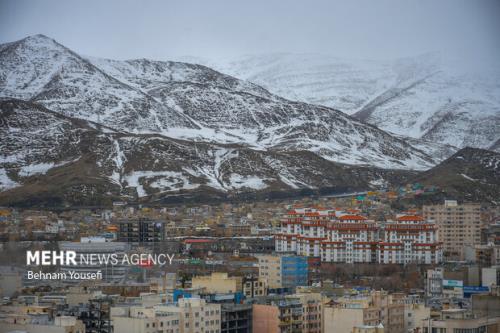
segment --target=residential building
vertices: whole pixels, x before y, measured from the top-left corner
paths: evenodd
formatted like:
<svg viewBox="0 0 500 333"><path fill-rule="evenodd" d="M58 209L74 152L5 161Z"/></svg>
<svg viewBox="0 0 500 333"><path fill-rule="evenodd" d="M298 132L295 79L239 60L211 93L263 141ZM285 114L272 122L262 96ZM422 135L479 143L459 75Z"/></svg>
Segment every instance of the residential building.
<svg viewBox="0 0 500 333"><path fill-rule="evenodd" d="M442 252L441 245L437 238L435 225L419 216L411 215L400 215L393 221L378 223L369 220L363 216L349 212L309 208L290 210L281 221L280 233L275 236L276 252L291 252L301 256L318 257L324 262L406 264L411 263L436 264L442 261Z"/></svg>
<svg viewBox="0 0 500 333"><path fill-rule="evenodd" d="M253 306L253 332L266 333L305 332L310 333L318 333L322 332L322 307L321 296L318 294L307 294L296 294L284 296L269 297L259 298Z"/></svg>
<svg viewBox="0 0 500 333"><path fill-rule="evenodd" d="M154 308L155 307L133 306L132 307L112 308L112 313L113 327L115 332L126 333L175 333L182 332L180 325L180 313L169 312Z"/></svg>
<svg viewBox="0 0 500 333"><path fill-rule="evenodd" d="M426 281L425 285L426 291L426 297L432 298L441 297L443 293L443 288L442 290L444 275L444 269L440 267L432 269L428 269L426 273Z"/></svg>
<svg viewBox="0 0 500 333"><path fill-rule="evenodd" d="M464 247L467 245L475 245L481 243L481 230L483 226L481 218L481 205L473 203L459 204L455 201L447 199L443 205L439 205L423 206L423 217L434 222L438 228L438 238L443 244L443 249L444 257L449 260L465 260Z"/></svg>
<svg viewBox="0 0 500 333"><path fill-rule="evenodd" d="M259 256L259 278L265 280L269 289L280 288L290 288L308 284L308 262L306 257L304 257L293 255L286 255L275 254L271 255L263 255Z"/></svg>
<svg viewBox="0 0 500 333"><path fill-rule="evenodd" d="M395 221L388 221L383 228L383 241L379 243L379 263L406 264L412 263L423 264L436 264L442 261L441 243L437 240L436 226L420 216L412 215L399 215Z"/></svg>
<svg viewBox="0 0 500 333"><path fill-rule="evenodd" d="M404 330L406 332L414 332L420 328L423 319L429 318L431 309L430 307L426 307L423 303L413 303L411 304L405 304L405 310L404 319L405 317Z"/></svg>
<svg viewBox="0 0 500 333"><path fill-rule="evenodd" d="M145 244L150 245L164 240L165 232L165 225L164 221L153 220L141 218L135 219L126 219L118 221L118 232L117 239L121 242Z"/></svg>
<svg viewBox="0 0 500 333"><path fill-rule="evenodd" d="M207 303L204 299L196 298L180 298L177 304L168 304L155 306L155 309L167 313L179 313L179 333L204 333L208 332L213 333L221 333L221 305L217 304Z"/></svg>
<svg viewBox="0 0 500 333"><path fill-rule="evenodd" d="M252 276L248 276L243 278L243 293L246 298L251 298L255 297L266 296L268 292L268 287L267 280L263 278L259 277Z"/></svg>
<svg viewBox="0 0 500 333"><path fill-rule="evenodd" d="M491 266L493 267L486 268L482 268L482 286L488 287L490 288L500 286L500 266Z"/></svg>
<svg viewBox="0 0 500 333"><path fill-rule="evenodd" d="M422 332L425 333L445 333L449 332L458 333L483 333L498 332L498 328L500 325L500 317L494 316L478 316L466 309L449 309L445 310L442 310L437 318L430 317L422 320Z"/></svg>
<svg viewBox="0 0 500 333"><path fill-rule="evenodd" d="M403 300L386 292L376 291L368 295L341 297L333 300L324 307L323 312L323 323L325 332L352 333L355 326L359 328L365 326L376 327L382 325L387 333L403 333L405 326L405 305Z"/></svg>

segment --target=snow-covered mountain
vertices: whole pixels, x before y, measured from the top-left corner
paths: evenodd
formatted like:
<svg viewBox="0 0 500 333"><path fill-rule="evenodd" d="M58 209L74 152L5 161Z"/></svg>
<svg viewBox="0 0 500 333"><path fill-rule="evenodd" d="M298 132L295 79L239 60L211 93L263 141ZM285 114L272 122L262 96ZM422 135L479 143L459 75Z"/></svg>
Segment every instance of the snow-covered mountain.
<svg viewBox="0 0 500 333"><path fill-rule="evenodd" d="M374 127L358 121L335 109L287 100L271 93L257 85L221 73L204 66L183 63L142 60L116 61L83 57L43 35L36 35L12 43L0 45L0 97L18 98L40 104L52 111L68 117L86 119L123 132L138 134L159 134L172 138L193 141L244 145L254 149L273 151L292 151L307 150L331 161L355 165L369 165L382 168L411 169L426 169L436 162L428 155L404 141Z"/></svg>
<svg viewBox="0 0 500 333"><path fill-rule="evenodd" d="M324 189L351 190L368 188L373 181L397 183L415 174L411 172L343 165L326 160L311 152L303 151L287 151L255 150L241 145L198 142L174 139L155 134L134 134L117 131L90 121L65 116L32 102L13 99L0 100L0 205L27 204L62 205L66 204L89 205L98 205L118 199L160 201L174 199L180 195L213 199L245 192L270 193L284 191L290 193L304 189Z"/></svg>
<svg viewBox="0 0 500 333"><path fill-rule="evenodd" d="M324 55L312 54L274 54L266 55L247 56L231 60L215 62L204 61L215 68L224 72L260 85L272 92L289 99L336 108L366 122L392 133L430 142L451 145L459 148L467 146L489 149L496 149L494 145L500 138L500 67L492 68L489 73L468 71L444 61L437 54L428 54L412 58L406 58L392 61L347 60Z"/></svg>

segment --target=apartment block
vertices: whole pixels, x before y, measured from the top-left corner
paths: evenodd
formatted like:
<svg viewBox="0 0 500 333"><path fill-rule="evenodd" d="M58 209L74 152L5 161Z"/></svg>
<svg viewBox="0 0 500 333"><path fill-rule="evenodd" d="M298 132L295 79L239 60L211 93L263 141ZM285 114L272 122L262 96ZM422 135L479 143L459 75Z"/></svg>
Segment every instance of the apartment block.
<svg viewBox="0 0 500 333"><path fill-rule="evenodd" d="M386 221L379 223L369 220L365 217L351 212L346 212L331 210L320 210L312 208L290 210L281 221L281 230L275 237L276 252L292 252L298 255L321 258L322 262L405 264L411 263L434 264L441 262L442 258L442 252L441 245L437 238L435 225L419 216L413 215L398 215L395 221Z"/></svg>
<svg viewBox="0 0 500 333"><path fill-rule="evenodd" d="M131 333L181 333L179 313L164 311L151 307L137 306L135 307L113 308L112 313L112 317L114 332Z"/></svg>
<svg viewBox="0 0 500 333"><path fill-rule="evenodd" d="M334 300L324 306L323 311L324 332L352 333L354 328L371 327L378 327L383 326L385 332L394 333L403 333L405 328L405 306L404 302L390 294L379 291L375 291L368 295L342 297Z"/></svg>
<svg viewBox="0 0 500 333"><path fill-rule="evenodd" d="M259 256L259 278L266 281L268 288L274 289L275 288L289 288L308 284L308 262L306 257L291 255L282 255L279 254L275 255L265 255Z"/></svg>
<svg viewBox="0 0 500 333"><path fill-rule="evenodd" d="M294 294L292 295L260 298L253 306L253 332L272 333L302 332L313 333L318 333L322 332L322 307L321 296L318 294Z"/></svg>
<svg viewBox="0 0 500 333"><path fill-rule="evenodd" d="M250 276L248 277L244 277L243 282L243 293L246 298L250 298L263 296L267 295L268 291L268 287L267 280L263 278L254 276Z"/></svg>
<svg viewBox="0 0 500 333"><path fill-rule="evenodd" d="M157 310L168 313L179 313L179 319L180 333L221 333L221 305L219 304L207 303L204 299L194 298L182 298L178 300L178 304L170 305L162 305L154 306Z"/></svg>
<svg viewBox="0 0 500 333"><path fill-rule="evenodd" d="M437 318L429 318L423 319L421 325L423 333L431 333L435 332L444 333L446 332L461 333L475 332L480 333L489 333L498 332L498 328L500 327L500 317L496 316L478 316L470 311L465 309L450 309L441 311L441 312Z"/></svg>
<svg viewBox="0 0 500 333"><path fill-rule="evenodd" d="M438 226L438 238L443 244L443 251L444 257L448 260L465 260L464 247L467 245L475 245L481 243L481 230L483 226L481 218L481 208L480 204L471 203L463 204L458 204L456 201L448 200L442 205L423 206L423 214L424 218L432 221Z"/></svg>

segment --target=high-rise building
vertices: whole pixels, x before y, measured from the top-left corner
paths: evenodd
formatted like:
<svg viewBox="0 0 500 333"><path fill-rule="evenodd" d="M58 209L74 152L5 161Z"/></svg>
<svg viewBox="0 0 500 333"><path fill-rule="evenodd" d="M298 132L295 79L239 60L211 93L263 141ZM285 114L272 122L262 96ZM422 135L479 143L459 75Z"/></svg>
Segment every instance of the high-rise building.
<svg viewBox="0 0 500 333"><path fill-rule="evenodd" d="M481 230L483 226L481 218L481 208L480 204L470 203L460 205L455 201L447 199L443 205L423 206L423 217L434 222L438 228L438 237L443 246L444 257L449 260L464 260L464 247L467 245L475 245L481 243Z"/></svg>

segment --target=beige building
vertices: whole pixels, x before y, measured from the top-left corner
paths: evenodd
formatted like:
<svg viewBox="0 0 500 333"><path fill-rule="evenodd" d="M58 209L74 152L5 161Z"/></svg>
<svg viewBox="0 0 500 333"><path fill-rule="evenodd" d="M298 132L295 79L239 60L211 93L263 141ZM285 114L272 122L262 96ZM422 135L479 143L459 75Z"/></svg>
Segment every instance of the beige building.
<svg viewBox="0 0 500 333"><path fill-rule="evenodd" d="M228 293L243 292L243 281L242 277L229 277L227 273L212 273L211 275L205 276L197 276L192 278L192 289L203 289L209 293Z"/></svg>
<svg viewBox="0 0 500 333"><path fill-rule="evenodd" d="M113 307L111 311L111 318L114 324L115 332L128 333L220 333L221 327L221 308L220 304L208 304L204 299L191 298L189 299L180 299L178 304L163 304L147 307L148 306L128 307Z"/></svg>
<svg viewBox="0 0 500 333"><path fill-rule="evenodd" d="M443 333L451 332L456 333L465 333L469 332L486 333L495 333L499 332L500 322L500 317L488 316L480 317L471 313L467 310L463 309L450 309L446 310L443 310L438 318L434 319L429 319L429 318L422 320L422 333L430 333L434 332Z"/></svg>
<svg viewBox="0 0 500 333"><path fill-rule="evenodd" d="M180 324L179 313L167 312L159 310L158 311L152 307L137 306L137 307L112 308L112 319L115 332L132 333L175 333L180 332Z"/></svg>
<svg viewBox="0 0 500 333"><path fill-rule="evenodd" d="M204 333L208 332L212 333L220 333L221 327L221 305L208 303L205 300L196 298L190 298L188 299L179 299L178 304L176 305L159 305L154 308L162 312L179 313L179 323L180 329L179 333Z"/></svg>
<svg viewBox="0 0 500 333"><path fill-rule="evenodd" d="M363 325L364 321L364 312L363 308L359 308L353 307L354 308L331 305L326 305L328 306L324 306L323 313L323 322L324 332L352 333L352 328L358 326ZM366 308L369 307L367 303ZM363 304L358 304L361 306Z"/></svg>
<svg viewBox="0 0 500 333"><path fill-rule="evenodd" d="M267 297L258 301L258 304L253 304L253 321L252 326L254 332L265 333L284 333L293 332L316 333L324 332L322 329L322 302L320 293L305 293L301 294L295 294L282 297Z"/></svg>
<svg viewBox="0 0 500 333"><path fill-rule="evenodd" d="M274 255L264 255L259 257L259 278L265 280L269 288L282 288L281 265L281 257Z"/></svg>
<svg viewBox="0 0 500 333"><path fill-rule="evenodd" d="M360 329L366 326L372 328L383 326L386 333L403 333L405 326L404 320L405 310L405 306L403 301L386 292L376 291L369 295L350 297L342 297L334 300L324 307L323 312L323 320L324 332L352 333L355 327Z"/></svg>
<svg viewBox="0 0 500 333"><path fill-rule="evenodd" d="M449 260L465 260L464 247L467 245L475 245L481 243L481 230L482 226L481 213L481 208L480 204L471 203L458 205L456 201L450 200L446 200L443 205L423 206L423 214L424 218L435 222L438 228L438 238L443 244L444 257Z"/></svg>
<svg viewBox="0 0 500 333"><path fill-rule="evenodd" d="M420 302L419 304L405 304L405 332L413 332L421 328L422 321L426 318L429 318L431 309Z"/></svg>
<svg viewBox="0 0 500 333"><path fill-rule="evenodd" d="M263 296L267 295L267 282L265 279L259 278L248 278L244 280L243 285L243 294L244 294L246 298L251 298L256 297Z"/></svg>

